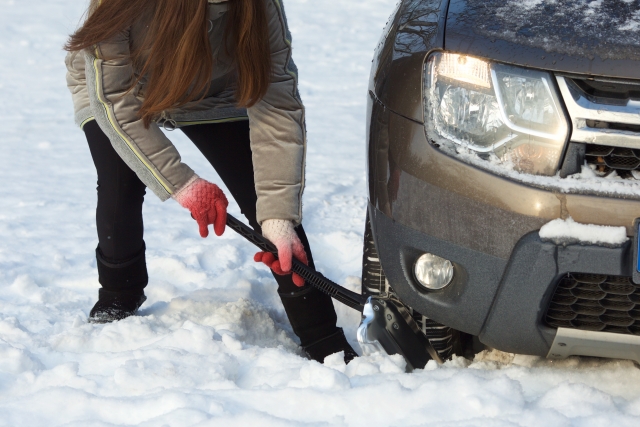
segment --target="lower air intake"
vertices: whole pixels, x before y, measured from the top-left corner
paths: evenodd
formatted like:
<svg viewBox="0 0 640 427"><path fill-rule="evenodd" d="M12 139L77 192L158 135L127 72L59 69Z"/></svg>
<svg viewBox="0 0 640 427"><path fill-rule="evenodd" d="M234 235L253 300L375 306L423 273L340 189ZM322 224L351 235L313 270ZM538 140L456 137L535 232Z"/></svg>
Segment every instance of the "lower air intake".
<svg viewBox="0 0 640 427"><path fill-rule="evenodd" d="M620 276L611 276L579 273L569 273L559 282L545 316L545 322L550 326L586 330L636 335L640 335L640 287L631 282L630 277Z"/></svg>

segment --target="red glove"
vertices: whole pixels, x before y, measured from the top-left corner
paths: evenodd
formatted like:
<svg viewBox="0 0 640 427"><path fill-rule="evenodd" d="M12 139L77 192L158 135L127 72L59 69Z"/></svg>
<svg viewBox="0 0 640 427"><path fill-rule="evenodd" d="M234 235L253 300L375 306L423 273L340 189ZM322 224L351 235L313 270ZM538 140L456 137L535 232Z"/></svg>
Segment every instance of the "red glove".
<svg viewBox="0 0 640 427"><path fill-rule="evenodd" d="M292 260L293 255L294 257L308 266L308 259L304 248L294 229L293 223L288 220L278 220L271 219L263 221L262 228L263 236L272 242L276 247L278 251L278 260L270 252L259 252L254 255L254 261L263 263L273 270L276 274L281 275L291 274ZM293 273L293 281L296 286L300 287L304 286L305 280L297 274Z"/></svg>
<svg viewBox="0 0 640 427"><path fill-rule="evenodd" d="M213 224L215 234L221 236L224 232L226 223L228 200L222 191L218 186L196 176L196 178L189 183L177 193L172 196L179 204L189 210L192 216L198 223L200 235L204 238L209 235L208 225Z"/></svg>

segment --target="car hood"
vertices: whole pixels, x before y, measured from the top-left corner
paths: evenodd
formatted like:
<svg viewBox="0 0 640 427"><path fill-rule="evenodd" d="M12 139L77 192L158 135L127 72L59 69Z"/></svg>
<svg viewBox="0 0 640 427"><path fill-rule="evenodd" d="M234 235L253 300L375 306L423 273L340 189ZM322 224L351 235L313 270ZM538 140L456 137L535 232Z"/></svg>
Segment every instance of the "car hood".
<svg viewBox="0 0 640 427"><path fill-rule="evenodd" d="M445 49L520 65L571 73L624 78L640 79L640 0L451 0L448 11L444 44Z"/></svg>

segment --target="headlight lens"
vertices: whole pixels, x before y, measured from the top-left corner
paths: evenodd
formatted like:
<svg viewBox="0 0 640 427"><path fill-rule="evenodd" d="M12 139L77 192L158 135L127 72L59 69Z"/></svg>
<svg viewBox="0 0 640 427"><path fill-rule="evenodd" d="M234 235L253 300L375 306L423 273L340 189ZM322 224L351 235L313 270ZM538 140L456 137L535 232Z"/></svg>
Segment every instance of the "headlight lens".
<svg viewBox="0 0 640 427"><path fill-rule="evenodd" d="M463 55L448 53L435 53L429 57L425 71L425 118L429 139L459 152L467 149L484 159L517 171L542 175L554 175L558 168L568 131L568 125L560 106L560 101L551 82L549 73L496 63Z"/></svg>

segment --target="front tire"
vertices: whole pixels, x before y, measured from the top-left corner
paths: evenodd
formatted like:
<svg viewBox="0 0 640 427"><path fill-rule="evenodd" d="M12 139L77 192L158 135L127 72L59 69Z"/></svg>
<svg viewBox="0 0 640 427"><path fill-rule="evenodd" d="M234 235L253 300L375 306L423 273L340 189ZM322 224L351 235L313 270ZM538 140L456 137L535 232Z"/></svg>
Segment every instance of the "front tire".
<svg viewBox="0 0 640 427"><path fill-rule="evenodd" d="M441 324L414 310L409 308L415 321L443 360L451 359L455 355L473 357L473 347L474 337L470 335ZM376 296L382 293L396 295L389 283L382 268L374 239L368 211L367 213L364 236L362 268L362 295Z"/></svg>

